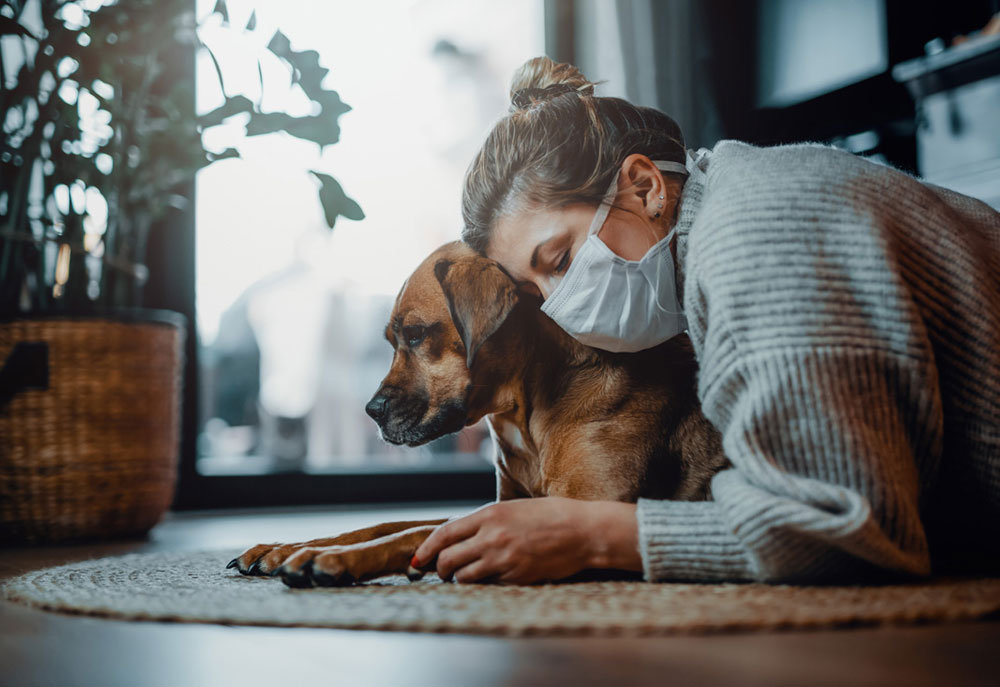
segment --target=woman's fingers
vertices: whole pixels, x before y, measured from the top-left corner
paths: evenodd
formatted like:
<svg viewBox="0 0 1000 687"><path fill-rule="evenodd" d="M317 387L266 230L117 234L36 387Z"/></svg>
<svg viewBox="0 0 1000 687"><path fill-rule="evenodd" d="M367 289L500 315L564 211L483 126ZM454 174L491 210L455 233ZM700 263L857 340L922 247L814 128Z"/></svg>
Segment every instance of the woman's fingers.
<svg viewBox="0 0 1000 687"><path fill-rule="evenodd" d="M456 570L474 563L483 557L483 547L479 537L472 537L443 549L438 553L436 570L440 578L448 580Z"/></svg>
<svg viewBox="0 0 1000 687"><path fill-rule="evenodd" d="M431 534L418 548L411 563L417 568L425 567L446 548L471 537L477 532L481 521L481 511L476 511L471 514L445 523L436 528Z"/></svg>
<svg viewBox="0 0 1000 687"><path fill-rule="evenodd" d="M484 559L480 558L465 566L454 571L454 580L459 583L486 582L492 581L498 572L493 565L489 563Z"/></svg>

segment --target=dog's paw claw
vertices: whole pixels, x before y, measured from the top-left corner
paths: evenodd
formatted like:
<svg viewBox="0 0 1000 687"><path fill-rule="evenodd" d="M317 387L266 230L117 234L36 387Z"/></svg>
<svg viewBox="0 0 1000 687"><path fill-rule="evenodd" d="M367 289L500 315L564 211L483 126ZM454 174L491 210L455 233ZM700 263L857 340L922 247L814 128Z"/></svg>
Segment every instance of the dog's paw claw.
<svg viewBox="0 0 1000 687"><path fill-rule="evenodd" d="M264 574L260 569L261 560L258 559L248 568L247 573L249 575L261 576Z"/></svg>
<svg viewBox="0 0 1000 687"><path fill-rule="evenodd" d="M238 566L239 562L238 557L233 559L226 565L226 569L230 569Z"/></svg>
<svg viewBox="0 0 1000 687"><path fill-rule="evenodd" d="M348 573L338 575L331 575L324 572L313 570L311 576L313 580L318 586L329 587L342 587L352 585L355 581L354 577Z"/></svg>
<svg viewBox="0 0 1000 687"><path fill-rule="evenodd" d="M287 586L293 588L307 588L312 586L312 582L309 576L300 572L293 573L279 569L282 581Z"/></svg>
<svg viewBox="0 0 1000 687"><path fill-rule="evenodd" d="M312 561L309 561L298 570L293 571L282 566L278 568L283 583L288 586L294 588L308 588L314 586L312 566Z"/></svg>

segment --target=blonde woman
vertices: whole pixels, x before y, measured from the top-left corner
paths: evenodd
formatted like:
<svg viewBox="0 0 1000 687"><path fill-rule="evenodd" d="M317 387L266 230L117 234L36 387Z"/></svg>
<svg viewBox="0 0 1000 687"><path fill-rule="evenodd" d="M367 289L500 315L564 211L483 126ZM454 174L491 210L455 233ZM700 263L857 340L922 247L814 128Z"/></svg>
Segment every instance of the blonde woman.
<svg viewBox="0 0 1000 687"><path fill-rule="evenodd" d="M705 415L719 428L732 467L713 478L713 502L640 501L633 504L542 498L492 504L439 527L417 552L416 561L458 581L532 582L565 577L587 567L641 571L646 580L854 581L884 574L922 576L942 570L982 569L997 562L1000 536L1000 215L983 203L826 146L802 145L762 148L725 140L709 151L688 152L677 124L662 112L594 94L593 85L571 66L536 57L513 77L511 111L496 124L468 171L463 195L464 239L478 251L499 261L557 324L586 344L615 351L641 350L688 330L699 361L698 393Z"/></svg>

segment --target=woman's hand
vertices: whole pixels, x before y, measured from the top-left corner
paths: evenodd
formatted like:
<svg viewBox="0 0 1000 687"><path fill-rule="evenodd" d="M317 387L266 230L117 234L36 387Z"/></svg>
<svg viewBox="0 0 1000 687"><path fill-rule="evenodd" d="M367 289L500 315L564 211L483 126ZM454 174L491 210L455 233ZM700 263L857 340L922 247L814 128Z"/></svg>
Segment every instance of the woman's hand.
<svg viewBox="0 0 1000 687"><path fill-rule="evenodd" d="M642 569L638 550L635 505L626 503L583 501L559 497L544 497L499 502L485 506L468 515L448 522L438 527L417 550L414 563L415 568L430 568L435 558L437 573L444 579L454 578L457 582L492 581L515 584L524 584L565 578L587 568L612 568L638 571Z"/></svg>

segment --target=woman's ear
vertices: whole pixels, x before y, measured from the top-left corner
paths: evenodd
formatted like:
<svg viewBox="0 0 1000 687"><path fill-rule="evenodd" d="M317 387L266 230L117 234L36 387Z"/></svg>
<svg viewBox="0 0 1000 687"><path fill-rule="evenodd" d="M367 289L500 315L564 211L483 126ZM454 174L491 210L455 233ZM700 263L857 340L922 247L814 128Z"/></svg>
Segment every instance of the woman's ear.
<svg viewBox="0 0 1000 687"><path fill-rule="evenodd" d="M629 183L626 201L630 200L636 205L635 209L648 216L651 221L657 222L662 217L673 217L684 181L676 179L672 174L664 175L656 166L649 157L641 154L631 154L623 161L621 169L622 175Z"/></svg>
<svg viewBox="0 0 1000 687"><path fill-rule="evenodd" d="M621 178L626 182L627 200L638 201L644 208L656 206L655 201L650 206L650 201L656 200L657 196L661 194L663 186L663 178L661 173L647 156L640 154L631 154L625 158L621 166Z"/></svg>

